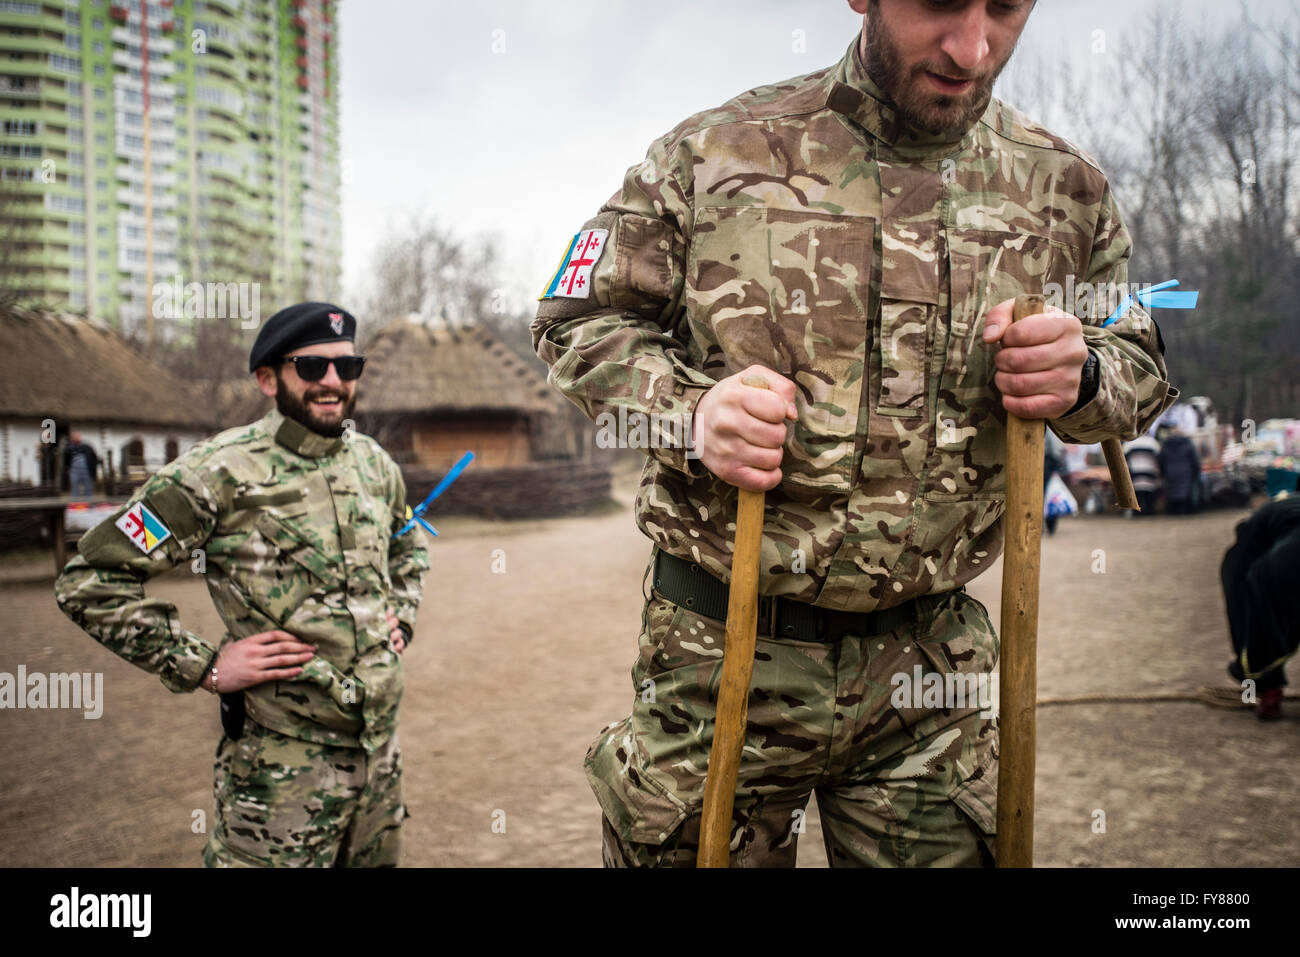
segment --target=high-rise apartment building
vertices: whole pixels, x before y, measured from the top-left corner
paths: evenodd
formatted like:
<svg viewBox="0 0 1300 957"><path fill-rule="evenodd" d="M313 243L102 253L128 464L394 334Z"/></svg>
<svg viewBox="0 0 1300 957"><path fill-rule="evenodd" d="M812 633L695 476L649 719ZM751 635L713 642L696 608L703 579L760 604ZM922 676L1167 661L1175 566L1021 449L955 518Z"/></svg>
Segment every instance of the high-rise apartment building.
<svg viewBox="0 0 1300 957"><path fill-rule="evenodd" d="M124 0L0 0L0 274L0 282L24 305L41 302L104 319L120 328L168 331L187 320L183 301L157 294L163 283L170 287L257 284L261 303L270 308L289 301L336 298L340 272L337 1L333 0Z"/></svg>

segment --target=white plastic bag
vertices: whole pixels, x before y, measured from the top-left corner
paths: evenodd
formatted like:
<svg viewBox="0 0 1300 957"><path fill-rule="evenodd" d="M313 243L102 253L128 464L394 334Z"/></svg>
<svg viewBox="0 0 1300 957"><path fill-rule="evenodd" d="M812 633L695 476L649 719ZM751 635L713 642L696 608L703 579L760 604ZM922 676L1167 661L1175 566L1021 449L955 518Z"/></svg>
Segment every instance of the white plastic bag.
<svg viewBox="0 0 1300 957"><path fill-rule="evenodd" d="M1078 513L1078 504L1059 474L1053 473L1048 481L1044 496L1044 517L1064 516Z"/></svg>

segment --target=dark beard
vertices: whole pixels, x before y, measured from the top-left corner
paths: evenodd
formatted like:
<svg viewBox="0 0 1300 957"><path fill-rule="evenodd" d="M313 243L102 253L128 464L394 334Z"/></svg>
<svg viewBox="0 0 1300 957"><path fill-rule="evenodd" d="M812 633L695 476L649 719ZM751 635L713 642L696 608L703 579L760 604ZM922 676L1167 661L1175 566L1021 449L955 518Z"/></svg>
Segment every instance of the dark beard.
<svg viewBox="0 0 1300 957"><path fill-rule="evenodd" d="M292 419L313 432L326 437L340 437L345 430L344 422L351 418L356 401L356 392L350 398L333 390L316 386L308 387L302 400L298 400L285 385L277 368L276 373L277 384L276 403L278 411L286 417ZM317 418L305 404L311 400L322 395L337 395L342 402L342 414L338 424L324 422Z"/></svg>
<svg viewBox="0 0 1300 957"><path fill-rule="evenodd" d="M865 61L864 65L869 77L892 101L905 121L914 127L932 134L966 130L983 114L991 98L994 83L1007 61L979 80L970 91L957 97L923 92L921 87L926 69L947 75L960 76L962 72L947 65L928 62L917 64L910 75L903 63L896 44L880 17L877 6L873 3L867 11Z"/></svg>

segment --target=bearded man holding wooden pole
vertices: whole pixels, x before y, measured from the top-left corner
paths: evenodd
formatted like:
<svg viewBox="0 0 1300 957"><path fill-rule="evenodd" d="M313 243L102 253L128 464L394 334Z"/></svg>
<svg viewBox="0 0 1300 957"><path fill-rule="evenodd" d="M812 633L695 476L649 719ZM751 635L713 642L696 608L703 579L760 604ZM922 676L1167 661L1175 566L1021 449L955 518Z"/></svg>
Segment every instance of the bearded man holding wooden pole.
<svg viewBox="0 0 1300 957"><path fill-rule="evenodd" d="M556 386L593 417L620 412L648 423L647 463L637 503L637 522L653 543L630 717L603 730L588 752L586 770L603 812L604 861L611 866L692 866L706 862L700 830L719 714L719 687L732 640L728 588L736 562L738 491L767 493L744 513L761 516L755 609L731 603L756 619L757 637L740 725L719 861L734 866L793 865L809 796L815 791L831 866L958 866L994 864L998 768L997 636L984 607L963 589L1003 548L1007 416L1043 421L1069 443L1138 435L1174 400L1154 323L1140 307L1103 329L1106 293L1081 317L1050 306L1012 323L1013 299L1073 282L1107 290L1126 282L1131 245L1104 174L1087 155L990 96L993 80L1010 58L1033 2L849 0L865 24L838 64L810 75L755 89L688 119L656 142L601 211L572 238L542 296L532 336ZM694 447L668 441L681 419L693 423Z"/></svg>

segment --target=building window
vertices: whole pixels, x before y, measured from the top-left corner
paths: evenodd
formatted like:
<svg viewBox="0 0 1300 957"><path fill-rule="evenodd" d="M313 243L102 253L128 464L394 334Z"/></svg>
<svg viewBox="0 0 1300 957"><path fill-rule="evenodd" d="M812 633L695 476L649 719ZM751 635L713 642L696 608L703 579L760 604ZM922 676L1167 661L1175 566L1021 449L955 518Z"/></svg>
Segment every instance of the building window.
<svg viewBox="0 0 1300 957"><path fill-rule="evenodd" d="M55 193L46 193L46 207L54 210L83 213L85 205L84 200L79 197L70 197Z"/></svg>
<svg viewBox="0 0 1300 957"><path fill-rule="evenodd" d="M36 136L36 125L35 121L12 120L4 120L4 131L5 135L18 136Z"/></svg>
<svg viewBox="0 0 1300 957"><path fill-rule="evenodd" d="M48 62L51 69L67 73L81 73L81 62L79 58L69 57L56 54L49 54Z"/></svg>

